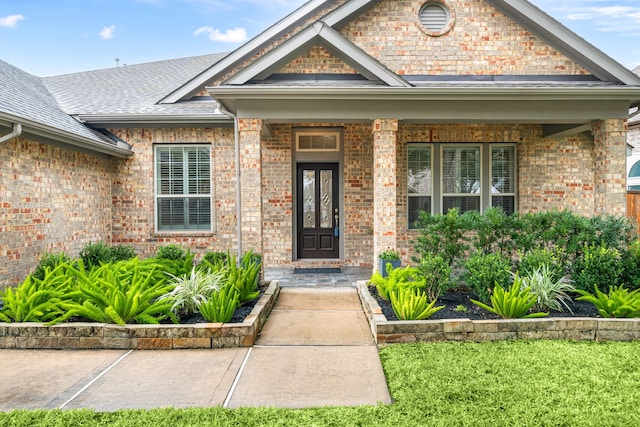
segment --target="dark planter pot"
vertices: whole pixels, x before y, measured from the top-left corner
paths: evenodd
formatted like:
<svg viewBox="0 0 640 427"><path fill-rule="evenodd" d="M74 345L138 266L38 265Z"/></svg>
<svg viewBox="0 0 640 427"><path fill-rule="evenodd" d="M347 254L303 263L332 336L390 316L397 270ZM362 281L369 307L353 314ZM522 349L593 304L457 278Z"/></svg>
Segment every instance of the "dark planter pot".
<svg viewBox="0 0 640 427"><path fill-rule="evenodd" d="M387 277L387 273L386 268L387 263L390 263L394 269L399 268L401 265L401 260L391 260L379 259L379 270L382 276L383 277Z"/></svg>

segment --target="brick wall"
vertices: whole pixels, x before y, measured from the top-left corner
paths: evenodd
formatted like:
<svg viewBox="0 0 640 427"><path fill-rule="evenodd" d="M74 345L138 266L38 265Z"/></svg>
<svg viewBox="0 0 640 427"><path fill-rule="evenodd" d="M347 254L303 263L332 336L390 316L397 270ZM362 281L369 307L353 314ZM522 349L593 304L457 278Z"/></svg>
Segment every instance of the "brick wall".
<svg viewBox="0 0 640 427"><path fill-rule="evenodd" d="M343 35L395 72L401 74L468 74L472 75L493 74L588 74L588 72L498 11L487 2L480 0L445 0L455 15L455 25L449 33L439 37L428 36L418 21L419 11L425 0L385 0L341 29Z"/></svg>
<svg viewBox="0 0 640 427"><path fill-rule="evenodd" d="M102 240L109 242L111 233L111 160L47 145L20 138L0 145L0 288L18 284L36 265L43 252L65 252L72 256L76 255L85 244Z"/></svg>
<svg viewBox="0 0 640 427"><path fill-rule="evenodd" d="M235 186L236 182L234 137L232 128L199 129L111 129L112 133L132 144L135 155L128 160L114 160L113 195L113 242L132 245L141 256L152 256L159 246L175 243L188 247L197 254L202 254L212 250L234 250L236 239L236 201ZM153 143L173 143L177 144L198 143L211 143L214 209L212 216L214 227L214 233L187 233L155 232L154 213L154 194Z"/></svg>
<svg viewBox="0 0 640 427"><path fill-rule="evenodd" d="M278 73L304 73L345 74L353 74L357 73L354 69L346 64L339 58L335 56L325 48L321 46L314 46L306 52L301 55L279 70Z"/></svg>

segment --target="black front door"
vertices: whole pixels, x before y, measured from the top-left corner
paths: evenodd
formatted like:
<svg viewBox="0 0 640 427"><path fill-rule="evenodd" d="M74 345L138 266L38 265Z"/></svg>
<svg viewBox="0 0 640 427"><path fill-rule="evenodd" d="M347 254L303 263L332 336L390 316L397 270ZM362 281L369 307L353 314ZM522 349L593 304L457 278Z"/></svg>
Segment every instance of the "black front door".
<svg viewBox="0 0 640 427"><path fill-rule="evenodd" d="M297 165L297 251L298 258L339 258L339 228L338 163L302 163Z"/></svg>

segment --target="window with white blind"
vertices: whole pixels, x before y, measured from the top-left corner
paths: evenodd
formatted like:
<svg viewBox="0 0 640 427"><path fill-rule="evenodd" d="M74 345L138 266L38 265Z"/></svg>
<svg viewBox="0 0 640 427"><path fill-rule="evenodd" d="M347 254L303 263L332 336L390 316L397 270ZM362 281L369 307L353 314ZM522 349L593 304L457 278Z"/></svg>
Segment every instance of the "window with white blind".
<svg viewBox="0 0 640 427"><path fill-rule="evenodd" d="M516 188L516 144L441 144L409 143L407 151L407 210L409 228L416 228L415 223L419 218L421 210L431 214L448 212L451 208L456 208L462 213L469 211L483 211L489 207L500 207L508 214L515 214L517 197Z"/></svg>
<svg viewBox="0 0 640 427"><path fill-rule="evenodd" d="M158 231L212 231L211 208L212 203L211 190L211 152L209 146L201 145L170 146L166 145L157 145L155 149L155 191L156 227Z"/></svg>

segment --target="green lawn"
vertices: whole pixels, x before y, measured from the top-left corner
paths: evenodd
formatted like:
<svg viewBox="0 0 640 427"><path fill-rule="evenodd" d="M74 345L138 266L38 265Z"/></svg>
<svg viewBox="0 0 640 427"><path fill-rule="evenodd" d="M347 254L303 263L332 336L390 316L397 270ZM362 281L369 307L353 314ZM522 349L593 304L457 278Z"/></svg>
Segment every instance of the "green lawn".
<svg viewBox="0 0 640 427"><path fill-rule="evenodd" d="M0 415L0 426L284 426L435 426L640 426L640 343L584 343L545 341L505 341L492 343L449 343L394 345L383 348L380 352L394 404L389 406L349 408L328 408L297 410L271 409L250 409L228 410L219 408L178 410L168 409L145 411L121 411L114 413L96 413L89 411L16 411Z"/></svg>

